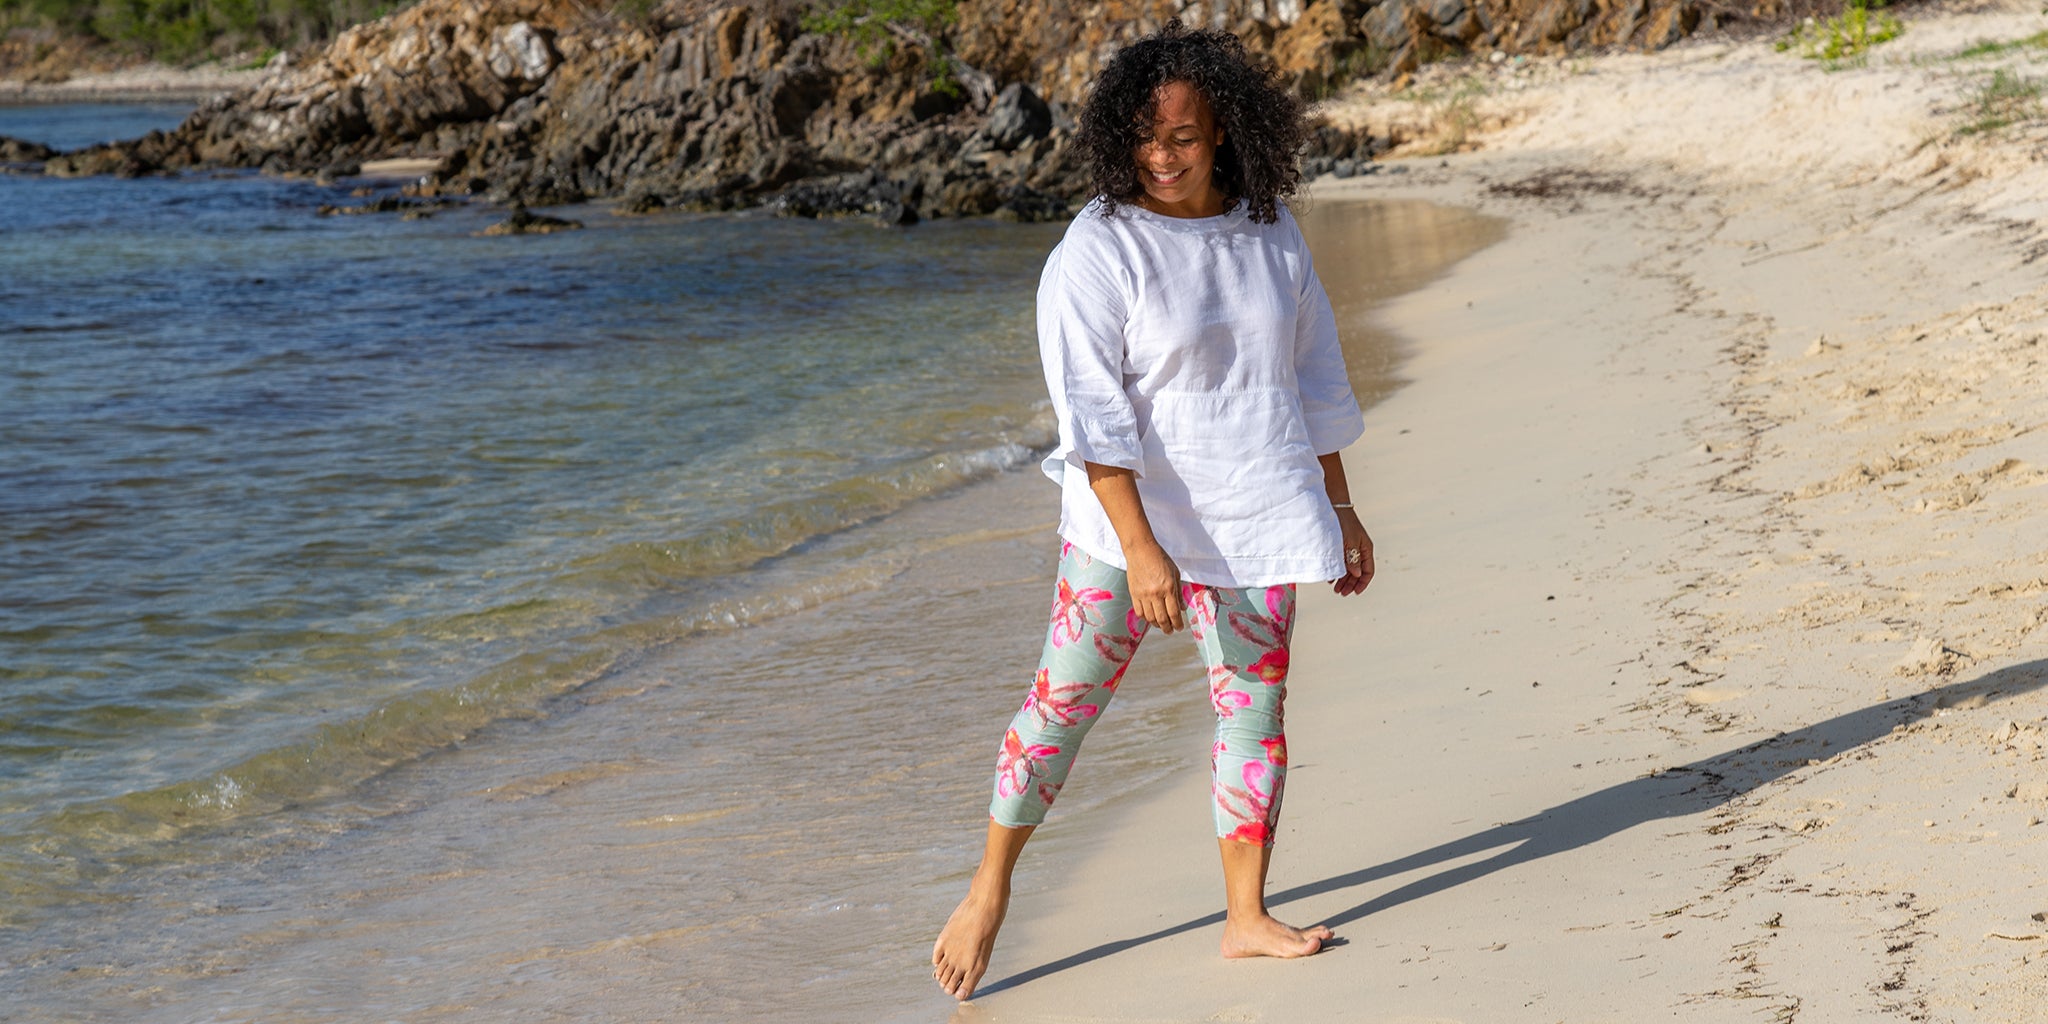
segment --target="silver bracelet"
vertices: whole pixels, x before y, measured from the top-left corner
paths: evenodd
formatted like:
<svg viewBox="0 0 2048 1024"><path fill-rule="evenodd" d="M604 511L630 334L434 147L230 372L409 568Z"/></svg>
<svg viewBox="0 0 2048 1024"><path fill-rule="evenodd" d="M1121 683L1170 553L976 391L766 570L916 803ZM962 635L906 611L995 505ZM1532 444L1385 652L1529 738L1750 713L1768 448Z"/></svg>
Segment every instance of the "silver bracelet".
<svg viewBox="0 0 2048 1024"><path fill-rule="evenodd" d="M1331 502L1331 508L1339 510L1347 510L1355 508L1352 502Z"/></svg>

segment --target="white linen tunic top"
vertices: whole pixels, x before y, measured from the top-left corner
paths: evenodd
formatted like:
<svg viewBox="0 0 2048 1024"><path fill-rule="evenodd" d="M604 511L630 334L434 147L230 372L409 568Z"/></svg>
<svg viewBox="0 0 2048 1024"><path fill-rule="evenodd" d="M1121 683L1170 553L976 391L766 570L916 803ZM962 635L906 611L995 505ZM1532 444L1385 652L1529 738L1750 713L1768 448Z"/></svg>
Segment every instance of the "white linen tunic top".
<svg viewBox="0 0 2048 1024"><path fill-rule="evenodd" d="M1340 450L1363 434L1362 415L1349 384L1331 308L1297 225L1283 205L1273 225L1252 222L1242 204L1216 218L1172 218L1124 204L1106 218L1097 199L1076 217L1044 266L1037 298L1037 325L1042 359L1060 438L1042 467L1063 489L1060 535L1095 558L1126 568L1119 539L1087 481L1085 462L1131 469L1154 535L1188 582L1235 588L1336 579L1345 573L1340 526L1327 496L1318 456Z"/></svg>

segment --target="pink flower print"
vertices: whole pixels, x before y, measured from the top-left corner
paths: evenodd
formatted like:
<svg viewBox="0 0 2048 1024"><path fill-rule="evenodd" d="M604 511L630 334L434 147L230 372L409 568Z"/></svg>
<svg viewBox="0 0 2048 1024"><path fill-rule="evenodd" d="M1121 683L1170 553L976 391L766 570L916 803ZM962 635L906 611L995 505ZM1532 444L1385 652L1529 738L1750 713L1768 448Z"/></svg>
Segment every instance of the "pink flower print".
<svg viewBox="0 0 2048 1024"><path fill-rule="evenodd" d="M1098 633L1093 640L1098 652L1103 659L1117 666L1111 679L1104 686L1113 689L1123 674L1138 645L1136 637Z"/></svg>
<svg viewBox="0 0 2048 1024"><path fill-rule="evenodd" d="M1289 585L1268 588L1265 595L1265 601L1271 620L1281 636L1286 636L1291 630L1291 620L1295 612L1294 587Z"/></svg>
<svg viewBox="0 0 2048 1024"><path fill-rule="evenodd" d="M1216 621L1216 592L1213 588L1197 584L1184 584L1182 598L1188 613L1187 620L1194 635L1198 638L1203 635L1203 627L1213 626Z"/></svg>
<svg viewBox="0 0 2048 1024"><path fill-rule="evenodd" d="M1277 685L1285 683L1289 662L1289 651L1283 647L1266 651L1248 667L1249 673L1258 677L1267 685Z"/></svg>
<svg viewBox="0 0 2048 1024"><path fill-rule="evenodd" d="M1126 612L1126 633L1118 634L1111 630L1098 630L1092 639L1099 654L1106 660L1117 665L1111 679L1104 684L1105 688L1114 689L1135 653L1148 626L1134 607Z"/></svg>
<svg viewBox="0 0 2048 1024"><path fill-rule="evenodd" d="M1253 843L1263 846L1272 845L1272 832L1264 822L1246 822L1239 825L1230 833L1223 838L1227 840L1246 843Z"/></svg>
<svg viewBox="0 0 2048 1024"><path fill-rule="evenodd" d="M1280 767L1286 767L1288 763L1285 736L1262 738L1258 741L1264 747L1268 763Z"/></svg>
<svg viewBox="0 0 2048 1024"><path fill-rule="evenodd" d="M1025 744L1014 728L1006 731L998 764L997 792L1000 797L1015 796L1028 791L1033 778L1043 775L1047 769L1044 759L1060 752L1058 747L1040 744Z"/></svg>
<svg viewBox="0 0 2048 1024"><path fill-rule="evenodd" d="M1075 589L1063 575L1057 582L1056 595L1052 610L1051 641L1054 647L1062 647L1066 643L1078 640L1085 627L1102 625L1101 613L1095 606L1113 597L1108 590L1090 587Z"/></svg>
<svg viewBox="0 0 2048 1024"><path fill-rule="evenodd" d="M1269 652L1277 651L1282 653L1282 677L1284 678L1285 651L1287 634L1278 628L1273 620L1260 615L1249 613L1232 612L1227 615L1228 623L1233 633L1250 645Z"/></svg>
<svg viewBox="0 0 2048 1024"><path fill-rule="evenodd" d="M1056 685L1052 683L1049 670L1041 668L1035 678L1033 688L1026 701L1025 708L1035 714L1041 727L1056 725L1071 727L1083 718L1095 716L1099 711L1098 705L1078 703L1094 688L1086 683L1065 683Z"/></svg>
<svg viewBox="0 0 2048 1024"><path fill-rule="evenodd" d="M1037 793L1042 803L1051 806L1064 783L1042 782L1037 785Z"/></svg>
<svg viewBox="0 0 2048 1024"><path fill-rule="evenodd" d="M1215 783L1215 796L1219 809L1238 825L1223 838L1264 844L1271 843L1281 777L1262 761L1250 761L1243 765L1241 773L1243 788L1224 784L1220 779Z"/></svg>
<svg viewBox="0 0 2048 1024"><path fill-rule="evenodd" d="M1229 684L1236 679L1236 673L1230 666L1218 665L1209 669L1212 700L1212 705L1220 718L1234 717L1234 710L1249 707L1252 699L1248 693L1230 688Z"/></svg>
<svg viewBox="0 0 2048 1024"><path fill-rule="evenodd" d="M1102 684L1102 688L1114 692L1129 666L1128 654L1125 659L1117 664L1116 668L1108 679ZM1097 643L1098 649L1103 649L1104 641L1098 636ZM1135 641L1130 645L1135 648ZM1105 656L1109 656L1105 650Z"/></svg>

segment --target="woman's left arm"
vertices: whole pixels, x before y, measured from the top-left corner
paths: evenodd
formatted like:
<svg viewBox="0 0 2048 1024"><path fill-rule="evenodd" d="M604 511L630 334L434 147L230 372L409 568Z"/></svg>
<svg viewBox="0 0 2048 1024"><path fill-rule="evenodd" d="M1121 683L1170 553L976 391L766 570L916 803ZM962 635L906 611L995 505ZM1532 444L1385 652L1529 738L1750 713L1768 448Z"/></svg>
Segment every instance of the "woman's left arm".
<svg viewBox="0 0 2048 1024"><path fill-rule="evenodd" d="M1298 285L1295 351L1296 376L1310 441L1318 454L1331 504L1347 507L1352 501L1339 451L1363 435L1363 421L1345 366L1332 307L1317 275L1305 242L1294 229L1290 240L1299 253L1302 278ZM1364 591L1374 575L1373 543L1354 509L1344 507L1336 509L1342 532L1346 574L1333 582L1336 594L1349 596Z"/></svg>
<svg viewBox="0 0 2048 1024"><path fill-rule="evenodd" d="M1370 583L1375 573L1373 542L1354 509L1349 507L1338 507L1336 511L1342 532L1347 574L1334 581L1334 591L1342 597L1363 592ZM1327 494L1333 506L1351 506L1352 502L1340 453L1332 452L1318 457L1323 470Z"/></svg>

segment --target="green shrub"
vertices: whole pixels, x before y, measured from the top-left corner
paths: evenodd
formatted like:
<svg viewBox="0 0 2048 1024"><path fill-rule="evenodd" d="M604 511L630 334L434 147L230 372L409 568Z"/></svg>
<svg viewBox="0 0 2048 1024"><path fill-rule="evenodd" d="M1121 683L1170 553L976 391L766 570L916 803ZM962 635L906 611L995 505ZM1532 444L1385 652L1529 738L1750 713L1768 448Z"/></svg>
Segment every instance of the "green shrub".
<svg viewBox="0 0 2048 1024"><path fill-rule="evenodd" d="M613 16L631 24L646 26L651 25L654 14L661 4L661 0L613 0L608 7Z"/></svg>
<svg viewBox="0 0 2048 1024"><path fill-rule="evenodd" d="M886 63L894 53L897 33L903 29L920 34L930 42L927 60L933 90L955 97L961 92L954 74L954 60L941 34L957 20L956 0L829 0L802 18L802 27L811 32L851 39L862 56L876 66Z"/></svg>
<svg viewBox="0 0 2048 1024"><path fill-rule="evenodd" d="M179 61L254 49L280 49L326 40L349 26L383 16L407 5L395 0L0 0L0 26L36 25L126 46L155 59Z"/></svg>
<svg viewBox="0 0 2048 1024"><path fill-rule="evenodd" d="M1824 19L1808 19L1776 44L1779 51L1795 50L1803 57L1833 64L1862 60L1869 48L1897 37L1904 31L1905 25L1896 17L1883 10L1887 0L1848 0L1847 8L1840 14Z"/></svg>

